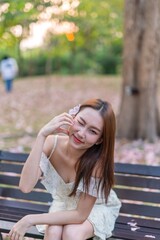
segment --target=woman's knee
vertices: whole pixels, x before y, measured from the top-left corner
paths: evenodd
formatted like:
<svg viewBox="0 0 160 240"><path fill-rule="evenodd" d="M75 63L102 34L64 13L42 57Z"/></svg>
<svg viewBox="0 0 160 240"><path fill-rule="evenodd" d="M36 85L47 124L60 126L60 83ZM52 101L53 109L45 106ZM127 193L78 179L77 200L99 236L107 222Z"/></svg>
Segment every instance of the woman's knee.
<svg viewBox="0 0 160 240"><path fill-rule="evenodd" d="M44 237L44 240L54 240L52 239L57 240L61 240L62 236L62 227L60 226L50 226L52 225L48 226L47 225Z"/></svg>
<svg viewBox="0 0 160 240"><path fill-rule="evenodd" d="M76 227L76 225L66 225L65 227L64 225L62 236L62 240L76 240L74 239L79 240L84 240L85 238L83 237L83 233L77 229L79 228Z"/></svg>
<svg viewBox="0 0 160 240"><path fill-rule="evenodd" d="M62 240L85 240L90 238L94 236L94 230L92 225L87 219L84 223L80 224L76 224L66 225L63 227Z"/></svg>
<svg viewBox="0 0 160 240"><path fill-rule="evenodd" d="M66 227L65 225L63 229L62 240L71 240L80 239L76 237L76 238L74 237L79 235L77 234L79 233L75 232L75 228L71 225L66 225Z"/></svg>

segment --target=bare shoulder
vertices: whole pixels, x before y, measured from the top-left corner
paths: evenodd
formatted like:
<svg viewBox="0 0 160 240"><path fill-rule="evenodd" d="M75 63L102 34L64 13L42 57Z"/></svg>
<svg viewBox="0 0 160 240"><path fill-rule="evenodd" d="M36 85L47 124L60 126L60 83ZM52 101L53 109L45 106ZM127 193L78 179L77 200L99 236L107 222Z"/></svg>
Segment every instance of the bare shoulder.
<svg viewBox="0 0 160 240"><path fill-rule="evenodd" d="M62 147L62 149L65 144L67 140L68 142L68 136L64 135L57 135L57 143L60 148Z"/></svg>
<svg viewBox="0 0 160 240"><path fill-rule="evenodd" d="M56 140L56 136L54 135L49 135L46 139L44 144L43 151L46 155L47 156L49 156L54 146Z"/></svg>
<svg viewBox="0 0 160 240"><path fill-rule="evenodd" d="M62 149L64 141L66 138L66 136L56 135L49 135L46 139L43 150L48 157L51 156L49 155L53 152L53 148L55 152L57 149L57 145L58 147L58 148Z"/></svg>

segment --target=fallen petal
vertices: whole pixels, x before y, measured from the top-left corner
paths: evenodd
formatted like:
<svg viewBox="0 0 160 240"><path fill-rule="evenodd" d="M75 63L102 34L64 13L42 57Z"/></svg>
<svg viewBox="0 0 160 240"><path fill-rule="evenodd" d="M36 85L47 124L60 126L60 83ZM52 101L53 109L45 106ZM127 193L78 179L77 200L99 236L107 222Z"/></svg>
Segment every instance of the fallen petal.
<svg viewBox="0 0 160 240"><path fill-rule="evenodd" d="M155 239L156 237L152 235L145 235L146 238L151 238Z"/></svg>

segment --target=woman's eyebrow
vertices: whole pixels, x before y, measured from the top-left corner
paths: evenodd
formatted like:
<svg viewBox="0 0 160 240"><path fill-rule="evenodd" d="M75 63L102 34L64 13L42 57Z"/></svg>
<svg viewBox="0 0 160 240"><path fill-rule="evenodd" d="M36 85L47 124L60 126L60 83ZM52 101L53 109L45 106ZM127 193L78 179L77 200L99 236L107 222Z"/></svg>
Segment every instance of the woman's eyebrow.
<svg viewBox="0 0 160 240"><path fill-rule="evenodd" d="M92 128L100 132L101 132L101 129L98 128L94 126L91 126L91 128ZM80 115L80 119L83 123L87 123L86 122Z"/></svg>
<svg viewBox="0 0 160 240"><path fill-rule="evenodd" d="M82 122L86 123L84 119L80 116L81 121L84 121Z"/></svg>

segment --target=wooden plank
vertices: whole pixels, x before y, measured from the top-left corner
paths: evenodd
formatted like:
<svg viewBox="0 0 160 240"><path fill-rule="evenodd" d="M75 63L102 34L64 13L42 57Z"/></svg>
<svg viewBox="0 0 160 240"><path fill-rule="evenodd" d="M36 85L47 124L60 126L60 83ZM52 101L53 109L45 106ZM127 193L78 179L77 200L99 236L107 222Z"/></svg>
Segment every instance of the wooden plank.
<svg viewBox="0 0 160 240"><path fill-rule="evenodd" d="M149 206L134 204L130 204L124 203L123 205L122 203L121 211L120 209L121 213L122 213L135 215L151 217L156 218L160 218L160 207Z"/></svg>
<svg viewBox="0 0 160 240"><path fill-rule="evenodd" d="M142 232L138 230L136 231L132 231L129 229L122 229L117 227L114 229L113 236L115 238L120 238L130 240L151 240L155 239L156 240L160 240L160 234L158 233L151 234L147 232Z"/></svg>
<svg viewBox="0 0 160 240"><path fill-rule="evenodd" d="M25 162L29 154L25 153L17 153L5 151L0 150L0 160L16 161L17 162Z"/></svg>
<svg viewBox="0 0 160 240"><path fill-rule="evenodd" d="M2 215L2 217L0 217L1 220L16 222L18 221L25 216L31 214L41 214L41 212L33 212L31 213L27 211L25 212L20 212L19 210L11 214L9 213L1 213L0 216ZM18 211L18 215L17 213Z"/></svg>
<svg viewBox="0 0 160 240"><path fill-rule="evenodd" d="M113 234L113 235L117 237L117 236L126 239L138 239L136 240L143 239L150 239L152 238L157 239L159 240L160 234L160 229L158 228L152 228L149 226L145 227L138 224L135 227L137 228L135 229L132 228L134 227L129 224L118 223L116 220L116 222L115 228ZM131 221L127 222L130 223L130 222ZM133 221L132 222L133 224ZM125 238L126 237L128 238Z"/></svg>
<svg viewBox="0 0 160 240"><path fill-rule="evenodd" d="M116 221L116 224L122 224L127 225L131 223L136 223L136 225L145 227L149 227L153 229L157 229L160 230L160 221L157 220L143 219L133 216L134 217L123 216L119 215Z"/></svg>
<svg viewBox="0 0 160 240"><path fill-rule="evenodd" d="M19 220L26 215L33 214L40 214L44 213L43 208L38 210L32 209L33 210L28 209L14 208L6 208L6 207L2 209L0 207L0 219L2 220L15 222ZM48 208L47 211L44 212L48 212Z"/></svg>
<svg viewBox="0 0 160 240"><path fill-rule="evenodd" d="M44 212L48 212L49 207L51 203L50 201L46 202L46 205L41 204L37 204L30 202L19 202L15 200L9 201L11 200L4 200L0 199L0 205L1 209L5 209L7 207L13 208L14 209L15 207L15 211L18 211L18 209L30 210L31 212L35 210L36 211ZM1 211L0 213L1 215Z"/></svg>
<svg viewBox="0 0 160 240"><path fill-rule="evenodd" d="M33 191L29 193L26 194L22 192L18 189L10 188L0 188L2 189L1 196L6 197L7 199L7 197L11 198L27 200L41 202L47 202L51 200L51 194L50 194L46 192L37 192Z"/></svg>
<svg viewBox="0 0 160 240"><path fill-rule="evenodd" d="M115 190L117 194L120 199L125 199L129 200L146 202L155 203L159 204L160 202L160 192L150 192L149 190L147 191L139 191L131 189L125 189L115 188Z"/></svg>
<svg viewBox="0 0 160 240"><path fill-rule="evenodd" d="M145 237L146 235L159 236L160 234L160 229L158 228L152 228L148 226L149 227L144 227L138 224L135 227L128 224L117 223L116 221L116 225L115 232L116 230L116 229L123 230L127 232L127 231L130 232L130 236L132 233L136 233L137 235L137 239L138 237L138 236L143 235Z"/></svg>
<svg viewBox="0 0 160 240"><path fill-rule="evenodd" d="M158 189L160 189L160 179L153 179L144 177L134 176L120 175L116 175L115 173L115 184L118 185L130 186L131 188L131 186L143 188Z"/></svg>
<svg viewBox="0 0 160 240"><path fill-rule="evenodd" d="M139 175L144 175L149 176L160 177L160 166L151 166L136 164L131 164L119 163L115 163L115 172L120 173L134 174Z"/></svg>
<svg viewBox="0 0 160 240"><path fill-rule="evenodd" d="M10 216L18 215L17 216L17 217L19 216L23 216L29 214L45 213L44 212L42 207L42 211L39 207L39 209L31 209L33 210L29 209L18 208L8 207L4 207L3 210L0 206L1 213L0 211L0 215L3 219L3 217L11 215Z"/></svg>
<svg viewBox="0 0 160 240"><path fill-rule="evenodd" d="M0 162L0 172L10 172L20 174L22 170L23 165L16 164L14 163L15 164L11 163L6 163Z"/></svg>
<svg viewBox="0 0 160 240"><path fill-rule="evenodd" d="M15 176L14 177L6 175L0 175L0 185L1 183L0 187L2 184L8 185L17 186L19 185L19 182L20 178Z"/></svg>
<svg viewBox="0 0 160 240"><path fill-rule="evenodd" d="M19 183L20 179L21 178L17 176L1 175L0 176L0 184L2 184L14 186L18 188ZM39 189L45 189L43 185L42 185L40 181L38 181L38 182L34 188L34 189L38 188ZM1 185L0 187L1 189Z"/></svg>

